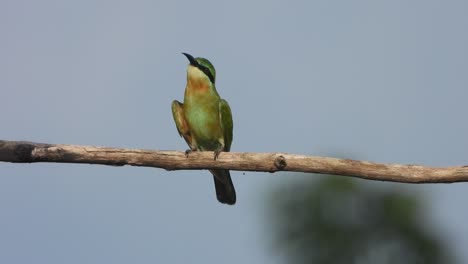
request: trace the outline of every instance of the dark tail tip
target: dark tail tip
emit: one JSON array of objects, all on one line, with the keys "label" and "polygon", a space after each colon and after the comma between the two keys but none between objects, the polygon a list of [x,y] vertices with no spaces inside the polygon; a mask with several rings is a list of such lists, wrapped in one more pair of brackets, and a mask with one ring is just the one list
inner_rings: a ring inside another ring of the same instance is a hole
[{"label": "dark tail tip", "polygon": [[216,193],[217,199],[220,203],[231,205],[234,205],[236,202],[236,194],[229,171],[225,170],[212,170],[211,172],[213,173]]}]

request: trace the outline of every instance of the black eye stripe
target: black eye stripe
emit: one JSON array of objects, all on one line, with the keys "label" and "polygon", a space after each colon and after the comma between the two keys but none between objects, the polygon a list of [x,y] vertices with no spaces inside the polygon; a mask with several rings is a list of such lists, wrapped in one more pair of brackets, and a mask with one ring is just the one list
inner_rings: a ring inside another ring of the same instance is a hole
[{"label": "black eye stripe", "polygon": [[215,80],[214,81],[214,77],[211,72],[208,68],[204,66],[199,64],[198,67],[199,69],[207,75],[212,83],[214,84]]}]

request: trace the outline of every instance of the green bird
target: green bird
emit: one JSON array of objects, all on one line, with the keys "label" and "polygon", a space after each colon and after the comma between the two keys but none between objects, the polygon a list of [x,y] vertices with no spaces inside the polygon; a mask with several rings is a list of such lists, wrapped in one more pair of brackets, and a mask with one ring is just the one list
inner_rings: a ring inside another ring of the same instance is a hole
[{"label": "green bird", "polygon": [[[186,151],[187,156],[191,151],[215,151],[214,159],[216,160],[221,151],[230,151],[233,135],[233,123],[231,110],[228,103],[218,95],[215,85],[215,80],[216,74],[215,69],[209,60],[199,57],[195,58],[189,54],[183,53],[188,59],[189,63],[187,70],[187,83],[186,85],[183,104],[176,100],[172,101],[172,112],[175,123],[180,136],[184,138],[190,149]],[[233,205],[236,201],[236,194],[229,170],[210,170],[214,177],[214,181],[217,199],[221,203]]]}]

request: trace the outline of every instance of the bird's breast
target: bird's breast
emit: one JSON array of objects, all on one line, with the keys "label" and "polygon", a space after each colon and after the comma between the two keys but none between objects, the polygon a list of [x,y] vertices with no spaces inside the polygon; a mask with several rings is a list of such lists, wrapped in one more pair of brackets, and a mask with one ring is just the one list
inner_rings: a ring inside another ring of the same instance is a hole
[{"label": "bird's breast", "polygon": [[203,149],[210,150],[215,150],[222,135],[219,117],[219,97],[216,96],[209,93],[197,93],[195,92],[185,97],[184,104],[184,113],[192,134],[196,139],[198,143]]}]

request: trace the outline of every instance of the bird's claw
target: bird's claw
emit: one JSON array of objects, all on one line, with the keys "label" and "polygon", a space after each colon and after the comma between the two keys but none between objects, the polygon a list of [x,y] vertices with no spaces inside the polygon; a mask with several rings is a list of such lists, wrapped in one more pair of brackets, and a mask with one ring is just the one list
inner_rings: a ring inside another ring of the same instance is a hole
[{"label": "bird's claw", "polygon": [[194,152],[190,149],[188,149],[185,151],[185,155],[187,159],[188,158],[190,153]]},{"label": "bird's claw", "polygon": [[214,153],[214,160],[217,160],[219,155],[222,151],[223,150],[217,149],[219,150],[215,150]]}]

